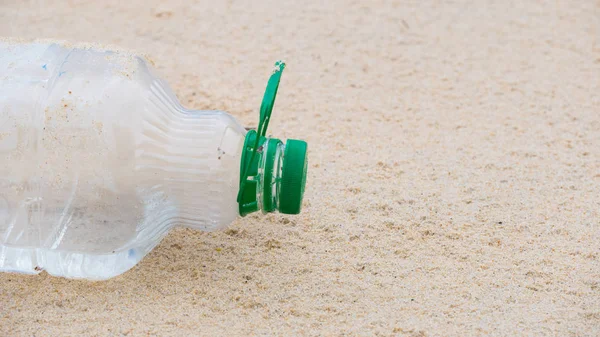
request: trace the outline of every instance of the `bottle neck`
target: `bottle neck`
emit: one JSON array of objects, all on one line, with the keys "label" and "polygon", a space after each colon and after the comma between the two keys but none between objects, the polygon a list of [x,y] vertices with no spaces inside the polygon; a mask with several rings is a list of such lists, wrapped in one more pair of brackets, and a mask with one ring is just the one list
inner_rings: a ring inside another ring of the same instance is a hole
[{"label": "bottle neck", "polygon": [[273,212],[278,209],[278,200],[280,187],[284,149],[284,145],[280,140],[268,138],[265,143],[259,168],[260,180],[257,190],[257,199],[260,209],[265,213]]}]

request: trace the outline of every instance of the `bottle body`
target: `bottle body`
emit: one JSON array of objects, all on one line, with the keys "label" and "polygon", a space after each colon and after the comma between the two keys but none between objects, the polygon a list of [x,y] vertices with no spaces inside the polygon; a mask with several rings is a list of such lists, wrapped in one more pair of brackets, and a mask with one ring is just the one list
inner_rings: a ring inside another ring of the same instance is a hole
[{"label": "bottle body", "polygon": [[238,214],[237,194],[239,189],[240,161],[246,131],[229,114],[218,111],[190,111],[183,108],[164,82],[153,75],[147,61],[142,57],[123,52],[107,51],[93,47],[73,47],[62,44],[38,42],[23,44],[0,43],[0,270],[33,273],[46,269],[50,274],[76,278],[103,279],[120,274],[129,269],[154,247],[172,226],[181,225],[204,230],[215,230],[233,221]]}]

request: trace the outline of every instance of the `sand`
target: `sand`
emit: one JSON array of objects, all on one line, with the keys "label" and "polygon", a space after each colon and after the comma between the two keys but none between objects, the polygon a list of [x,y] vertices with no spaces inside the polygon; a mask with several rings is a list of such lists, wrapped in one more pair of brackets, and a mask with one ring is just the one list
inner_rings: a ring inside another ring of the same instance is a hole
[{"label": "sand", "polygon": [[0,5],[0,35],[55,38],[117,45],[147,53],[186,107],[225,109],[249,126],[256,125],[259,103],[274,60],[287,60],[269,133],[284,138],[303,138],[310,143],[310,163],[305,205],[301,216],[255,214],[238,220],[225,232],[206,233],[185,229],[175,230],[132,271],[105,282],[75,281],[43,275],[0,274],[0,336],[19,336],[362,335],[432,336],[517,335],[600,336],[600,4],[596,1],[473,1],[392,3],[380,1],[315,2],[293,1],[214,2],[152,1],[68,2],[42,5],[9,0]]}]

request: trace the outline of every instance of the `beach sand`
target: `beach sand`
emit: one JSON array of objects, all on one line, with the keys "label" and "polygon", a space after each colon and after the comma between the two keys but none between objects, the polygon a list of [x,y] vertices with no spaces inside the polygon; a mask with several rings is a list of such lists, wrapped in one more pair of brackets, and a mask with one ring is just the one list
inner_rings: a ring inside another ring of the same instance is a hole
[{"label": "beach sand", "polygon": [[52,38],[113,44],[146,53],[187,108],[227,110],[247,126],[255,126],[262,94],[273,63],[280,58],[287,61],[269,132],[281,138],[301,138],[309,142],[309,176],[303,212],[298,216],[255,214],[234,222],[228,230],[212,233],[176,229],[133,270],[105,282],[89,282],[38,275],[0,274],[0,335],[7,336],[375,335],[424,336],[519,335],[600,336],[600,10],[599,1],[454,1],[441,4],[435,1],[386,2],[230,1],[71,1],[52,4],[9,0],[0,4],[0,35],[28,38]]}]

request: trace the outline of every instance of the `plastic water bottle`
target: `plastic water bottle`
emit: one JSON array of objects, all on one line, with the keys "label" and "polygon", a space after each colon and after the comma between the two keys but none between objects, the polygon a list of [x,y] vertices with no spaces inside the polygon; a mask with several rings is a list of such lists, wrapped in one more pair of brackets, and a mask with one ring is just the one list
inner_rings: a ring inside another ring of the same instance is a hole
[{"label": "plastic water bottle", "polygon": [[269,80],[261,108],[258,129],[247,132],[233,117],[223,111],[194,111],[183,108],[164,82],[154,75],[148,61],[143,57],[122,51],[106,50],[96,46],[71,46],[63,43],[33,42],[24,43],[0,41],[0,271],[39,273],[42,269],[53,275],[72,278],[105,279],[121,274],[135,265],[175,226],[184,226],[207,231],[223,228],[238,216],[257,211],[295,214],[300,212],[306,177],[306,142],[291,139],[285,143],[265,135],[284,63],[278,62]]}]

